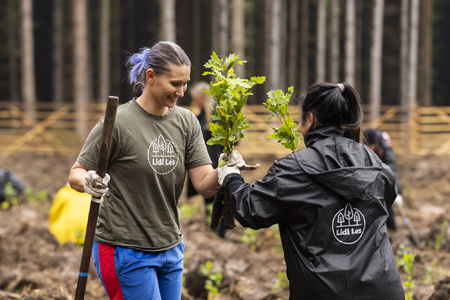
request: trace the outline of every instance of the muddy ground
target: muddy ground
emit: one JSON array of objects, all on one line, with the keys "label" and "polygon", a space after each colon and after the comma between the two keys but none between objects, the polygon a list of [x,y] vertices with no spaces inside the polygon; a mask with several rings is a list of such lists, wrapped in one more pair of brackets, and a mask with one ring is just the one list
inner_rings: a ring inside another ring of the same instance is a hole
[{"label": "muddy ground", "polygon": [[[0,167],[9,168],[36,192],[47,190],[50,201],[29,203],[23,196],[21,203],[6,211],[0,211],[0,299],[73,299],[82,251],[80,247],[68,242],[61,246],[48,230],[47,218],[51,202],[57,191],[66,183],[69,170],[76,157],[50,156],[20,152],[11,156],[0,158]],[[214,232],[208,231],[203,200],[200,196],[187,199],[184,195],[179,203],[182,208],[182,229],[185,236],[186,251],[183,299],[207,299],[209,293],[205,288],[205,277],[200,267],[210,260],[212,264],[211,274],[222,274],[222,280],[218,295],[214,299],[258,300],[289,299],[285,275],[285,268],[278,231],[275,227],[254,232],[245,230],[238,225],[235,230],[226,232],[226,239],[222,239]],[[400,155],[398,159],[400,178],[404,191],[404,209],[420,241],[419,247],[413,243],[410,232],[396,208],[398,231],[389,233],[393,248],[399,259],[410,252],[415,254],[411,280],[403,268],[398,269],[403,282],[414,281],[413,298],[439,300],[450,299],[450,227],[442,228],[450,210],[450,157]],[[85,299],[108,299],[93,267],[91,265]],[[247,163],[261,163],[260,169],[242,174],[248,182],[262,177],[277,156],[264,157],[247,157]]]}]

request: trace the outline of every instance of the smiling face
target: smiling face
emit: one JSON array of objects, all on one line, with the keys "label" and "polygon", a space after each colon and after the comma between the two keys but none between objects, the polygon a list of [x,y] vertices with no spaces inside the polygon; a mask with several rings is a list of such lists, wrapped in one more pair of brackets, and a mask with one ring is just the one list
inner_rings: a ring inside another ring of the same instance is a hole
[{"label": "smiling face", "polygon": [[184,65],[180,66],[172,65],[169,72],[162,73],[158,75],[151,69],[147,69],[146,75],[147,83],[146,87],[149,93],[151,105],[153,113],[160,114],[164,114],[169,110],[165,109],[174,107],[178,98],[183,97],[186,90],[188,81],[190,81],[190,66]]}]

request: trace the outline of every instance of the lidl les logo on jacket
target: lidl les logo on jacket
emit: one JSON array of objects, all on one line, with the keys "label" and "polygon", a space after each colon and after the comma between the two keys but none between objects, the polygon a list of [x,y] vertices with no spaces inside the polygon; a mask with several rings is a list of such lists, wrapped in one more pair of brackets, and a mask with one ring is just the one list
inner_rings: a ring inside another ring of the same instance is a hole
[{"label": "lidl les logo on jacket", "polygon": [[334,217],[332,221],[332,229],[334,237],[340,242],[344,244],[354,244],[360,239],[364,232],[366,223],[365,218],[361,211],[351,206],[348,202],[345,207],[337,212]]}]

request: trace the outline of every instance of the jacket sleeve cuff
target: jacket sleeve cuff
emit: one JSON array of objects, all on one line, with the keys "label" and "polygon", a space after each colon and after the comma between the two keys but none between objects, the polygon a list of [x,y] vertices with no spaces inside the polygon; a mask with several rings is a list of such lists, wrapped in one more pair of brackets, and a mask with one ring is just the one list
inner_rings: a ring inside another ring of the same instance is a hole
[{"label": "jacket sleeve cuff", "polygon": [[244,181],[243,177],[239,174],[235,173],[231,173],[224,178],[224,181],[223,186],[225,190],[230,196],[244,183]]}]

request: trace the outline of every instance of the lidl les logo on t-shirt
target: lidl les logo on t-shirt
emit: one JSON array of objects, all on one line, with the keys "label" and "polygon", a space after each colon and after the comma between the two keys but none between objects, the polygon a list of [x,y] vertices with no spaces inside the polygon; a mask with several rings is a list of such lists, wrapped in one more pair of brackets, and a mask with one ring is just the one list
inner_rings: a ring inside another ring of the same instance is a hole
[{"label": "lidl les logo on t-shirt", "polygon": [[149,147],[147,153],[148,161],[151,167],[156,173],[160,175],[164,175],[169,173],[173,171],[179,162],[179,151],[176,145],[171,141],[166,139],[161,135],[157,139],[152,142]]}]

